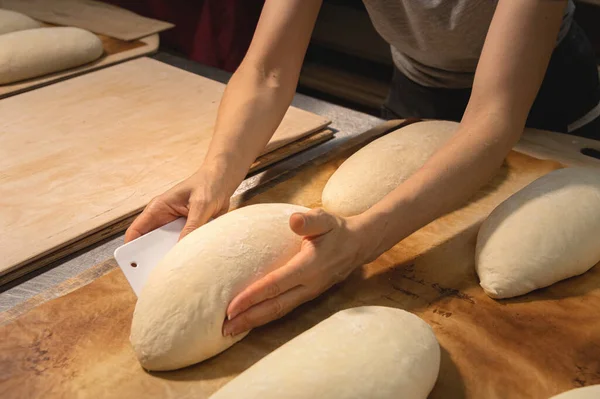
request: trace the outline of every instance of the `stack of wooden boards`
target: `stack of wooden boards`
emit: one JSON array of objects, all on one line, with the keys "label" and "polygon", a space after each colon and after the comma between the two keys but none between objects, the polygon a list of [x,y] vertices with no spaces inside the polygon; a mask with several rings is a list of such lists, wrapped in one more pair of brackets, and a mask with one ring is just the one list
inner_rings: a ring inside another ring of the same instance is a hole
[{"label": "stack of wooden boards", "polygon": [[[2,194],[0,200],[0,224],[2,231],[11,232],[0,237],[0,284],[124,229],[135,215],[154,197],[190,175],[201,165],[211,137],[224,85],[148,58],[140,58],[29,92],[0,100],[0,170],[2,181]],[[330,138],[333,133],[325,128],[329,123],[325,118],[291,107],[265,150],[265,154],[252,166],[255,170]]]},{"label": "stack of wooden boards", "polygon": [[[67,396],[76,393],[84,397],[206,397],[268,353],[339,310],[366,305],[380,305],[408,310],[428,322],[433,328],[442,348],[440,376],[430,398],[496,398],[519,397],[546,398],[575,387],[600,383],[600,319],[589,316],[597,313],[600,305],[600,270],[597,266],[585,274],[515,299],[496,301],[489,298],[479,287],[474,268],[475,241],[479,225],[498,204],[542,175],[566,165],[599,165],[598,161],[579,154],[579,149],[586,146],[598,147],[596,142],[545,132],[526,134],[519,146],[520,151],[538,154],[537,158],[513,151],[495,178],[462,208],[443,217],[418,231],[370,264],[356,271],[346,281],[315,300],[302,306],[283,319],[255,330],[230,349],[203,363],[173,372],[147,374],[139,366],[128,340],[132,314],[136,299],[121,271],[110,261],[59,287],[60,295],[90,283],[58,299],[41,304],[43,297],[37,298],[5,315],[0,330],[0,360],[12,373],[0,387],[0,393],[7,397],[25,397],[43,394],[47,397]],[[268,187],[261,187],[236,200],[236,206],[278,201],[316,208],[321,205],[321,194],[326,182],[343,161],[366,143],[355,141],[326,157],[317,160]],[[373,138],[398,125],[392,122],[379,129],[374,130],[359,139]],[[563,140],[569,143],[562,151],[552,147]]]}]

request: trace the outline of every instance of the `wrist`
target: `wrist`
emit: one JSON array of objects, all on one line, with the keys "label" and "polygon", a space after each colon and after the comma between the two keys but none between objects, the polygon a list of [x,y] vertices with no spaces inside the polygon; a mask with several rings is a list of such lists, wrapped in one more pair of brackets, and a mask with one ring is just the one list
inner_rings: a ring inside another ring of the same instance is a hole
[{"label": "wrist", "polygon": [[354,217],[360,236],[361,243],[364,243],[364,253],[368,262],[373,261],[409,235],[420,226],[415,225],[414,214],[417,210],[412,199],[405,196],[400,200],[388,201],[382,200],[366,211]]},{"label": "wrist", "polygon": [[389,248],[384,247],[383,243],[387,228],[388,218],[382,217],[382,215],[368,212],[363,213],[349,218],[357,235],[359,246],[359,255],[362,264],[370,263],[376,259]]},{"label": "wrist", "polygon": [[215,156],[207,157],[199,169],[196,174],[203,176],[204,179],[209,181],[212,185],[217,187],[219,191],[227,195],[228,197],[232,195],[244,178],[246,174],[246,171],[239,167],[236,162],[235,157],[224,154]]}]

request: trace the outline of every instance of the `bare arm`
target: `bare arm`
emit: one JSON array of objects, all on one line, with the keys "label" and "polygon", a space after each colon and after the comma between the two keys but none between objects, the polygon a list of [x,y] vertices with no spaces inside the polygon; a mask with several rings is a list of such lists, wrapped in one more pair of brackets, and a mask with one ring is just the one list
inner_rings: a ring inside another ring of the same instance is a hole
[{"label": "bare arm", "polygon": [[207,154],[201,167],[194,175],[152,200],[127,231],[125,241],[130,241],[181,216],[188,217],[181,238],[209,220],[227,211],[230,197],[246,175],[250,166],[275,132],[291,102],[296,87],[301,66],[322,0],[266,0],[250,47],[242,63],[230,80],[220,104],[214,132]]},{"label": "bare arm", "polygon": [[383,233],[373,256],[377,256],[416,230],[462,204],[493,176],[509,151],[518,140],[524,128],[527,116],[543,80],[547,66],[556,42],[567,0],[500,0],[490,27],[476,73],[471,98],[456,135],[442,148],[415,174],[363,215],[359,216],[367,225]]},{"label": "bare arm", "polygon": [[228,84],[220,105],[214,134],[203,167],[217,171],[219,175],[227,176],[228,185],[225,189],[231,194],[243,179],[252,163],[264,148],[280,123],[292,100],[297,84],[301,67],[322,0],[267,0],[265,4],[253,39],[246,56]]}]

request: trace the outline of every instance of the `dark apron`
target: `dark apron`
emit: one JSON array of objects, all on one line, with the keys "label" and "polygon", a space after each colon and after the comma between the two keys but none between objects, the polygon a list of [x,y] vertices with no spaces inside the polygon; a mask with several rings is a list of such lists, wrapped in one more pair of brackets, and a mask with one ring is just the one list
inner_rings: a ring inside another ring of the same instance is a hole
[{"label": "dark apron", "polygon": [[[580,27],[574,21],[570,29],[553,53],[541,87],[529,113],[526,125],[528,127],[567,133],[567,126],[581,118],[600,103],[600,85],[594,52],[589,41]],[[434,88],[420,85],[406,77],[399,70],[395,69],[390,91],[381,115],[387,119],[411,117],[460,121],[470,98],[471,89],[456,89]],[[600,139],[600,116],[589,123],[569,133],[589,138]]]}]

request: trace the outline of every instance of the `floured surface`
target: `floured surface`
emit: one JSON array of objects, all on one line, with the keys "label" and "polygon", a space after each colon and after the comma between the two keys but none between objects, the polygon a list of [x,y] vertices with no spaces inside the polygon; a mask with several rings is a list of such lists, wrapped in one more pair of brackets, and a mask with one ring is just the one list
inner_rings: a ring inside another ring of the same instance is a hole
[{"label": "floured surface", "polygon": [[[225,85],[148,58],[141,58],[0,101],[0,230],[12,232],[0,237],[0,275],[18,268],[107,225],[137,212],[152,198],[192,174],[202,162],[211,137],[218,105]],[[329,122],[320,116],[291,107],[267,148],[273,150],[322,128]]]},{"label": "floured surface", "polygon": [[[556,163],[512,153],[497,177],[464,208],[442,218],[417,232],[372,263],[354,273],[344,283],[278,321],[252,331],[245,339],[207,362],[174,372],[148,374],[140,368],[129,345],[128,338],[135,297],[120,270],[115,270],[71,294],[44,304],[0,328],[0,397],[68,397],[76,391],[80,397],[106,397],[204,398],[268,353],[337,311],[354,306],[379,305],[396,307],[413,312],[432,325],[442,349],[440,376],[430,398],[545,398],[575,387],[600,383],[600,318],[592,316],[600,313],[600,269],[597,265],[587,273],[513,300],[495,301],[487,297],[478,285],[474,267],[475,240],[478,226],[497,204],[538,177],[561,166]],[[290,202],[311,207],[320,205],[320,195],[327,179],[345,158],[340,158],[325,164],[306,168],[288,180],[250,199],[247,203],[270,202]]]}]

